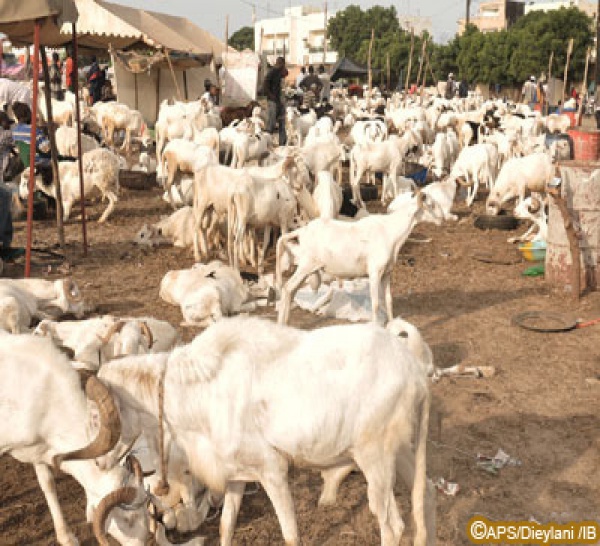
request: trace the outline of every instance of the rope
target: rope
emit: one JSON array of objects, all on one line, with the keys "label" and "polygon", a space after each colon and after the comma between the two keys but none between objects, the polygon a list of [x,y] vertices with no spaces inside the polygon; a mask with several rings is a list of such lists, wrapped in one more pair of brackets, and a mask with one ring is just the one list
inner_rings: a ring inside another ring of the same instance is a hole
[{"label": "rope", "polygon": [[167,458],[164,447],[164,381],[166,373],[166,368],[163,373],[161,373],[158,383],[158,417],[159,439],[160,474],[160,479],[155,489],[155,495],[162,496],[168,494],[170,488],[167,477]]}]

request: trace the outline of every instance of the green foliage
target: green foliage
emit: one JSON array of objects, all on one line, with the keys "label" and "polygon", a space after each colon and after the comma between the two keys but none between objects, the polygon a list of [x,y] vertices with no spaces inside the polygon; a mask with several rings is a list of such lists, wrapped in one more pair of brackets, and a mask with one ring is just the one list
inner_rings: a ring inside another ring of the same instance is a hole
[{"label": "green foliage", "polygon": [[228,44],[233,47],[239,51],[246,49],[254,50],[255,45],[254,36],[254,29],[249,26],[245,26],[236,31],[229,39]]},{"label": "green foliage", "polygon": [[586,50],[593,42],[592,19],[576,8],[561,9],[547,12],[532,12],[521,18],[510,29],[491,33],[482,33],[474,26],[469,26],[463,35],[457,36],[446,45],[436,46],[433,64],[438,78],[445,78],[449,71],[457,72],[459,78],[466,77],[468,81],[506,85],[520,84],[532,75],[539,76],[548,72],[548,64],[551,52],[554,51],[552,74],[562,76],[569,38],[574,38],[574,46],[569,73],[569,80],[582,80],[585,63]]}]

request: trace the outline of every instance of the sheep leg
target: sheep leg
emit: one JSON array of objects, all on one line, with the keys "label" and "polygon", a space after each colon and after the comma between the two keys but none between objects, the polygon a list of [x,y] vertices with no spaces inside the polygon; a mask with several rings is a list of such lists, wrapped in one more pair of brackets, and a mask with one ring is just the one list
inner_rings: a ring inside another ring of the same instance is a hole
[{"label": "sheep leg", "polygon": [[34,464],[34,469],[41,489],[44,495],[53,521],[58,543],[62,546],[78,546],[78,541],[70,531],[59,504],[54,478],[49,468],[44,464]]},{"label": "sheep leg", "polygon": [[267,247],[270,239],[271,231],[271,226],[267,225],[264,229],[263,236],[263,242],[258,259],[258,274],[264,274],[264,264],[266,253]]},{"label": "sheep leg", "polygon": [[391,273],[387,272],[382,278],[382,288],[384,292],[386,308],[387,318],[388,322],[393,319],[393,300],[391,292]]},{"label": "sheep leg", "polygon": [[223,507],[220,522],[220,528],[221,546],[227,546],[231,545],[236,523],[242,500],[245,488],[245,482],[229,482],[225,494]]},{"label": "sheep leg", "polygon": [[69,200],[63,202],[63,221],[67,221],[69,218],[72,206],[73,206],[73,202]]},{"label": "sheep leg", "polygon": [[371,296],[372,312],[372,318],[373,322],[379,322],[378,315],[380,304],[379,298],[380,296],[380,288],[382,284],[382,276],[379,271],[374,271],[369,274],[370,296]]},{"label": "sheep leg", "polygon": [[196,262],[201,261],[201,252],[203,257],[208,256],[207,247],[206,235],[202,227],[202,222],[205,211],[204,207],[194,211],[194,232],[193,237],[194,257]]},{"label": "sheep leg", "polygon": [[299,265],[296,271],[288,281],[281,289],[281,299],[278,317],[278,323],[283,324],[287,324],[289,321],[289,317],[292,301],[295,294],[301,285],[309,275],[321,269],[320,266]]},{"label": "sheep leg", "polygon": [[115,204],[118,200],[117,196],[111,191],[107,191],[105,195],[109,202],[108,206],[98,221],[98,223],[104,223],[112,212],[114,210]]}]

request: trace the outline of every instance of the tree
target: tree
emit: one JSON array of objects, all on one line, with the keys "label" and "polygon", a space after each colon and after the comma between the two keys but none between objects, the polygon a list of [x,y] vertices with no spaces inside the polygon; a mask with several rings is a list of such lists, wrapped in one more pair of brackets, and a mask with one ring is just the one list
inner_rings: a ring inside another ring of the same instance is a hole
[{"label": "tree", "polygon": [[255,46],[254,35],[254,29],[249,26],[245,26],[236,31],[229,39],[228,44],[233,47],[239,51],[246,49],[254,50]]}]

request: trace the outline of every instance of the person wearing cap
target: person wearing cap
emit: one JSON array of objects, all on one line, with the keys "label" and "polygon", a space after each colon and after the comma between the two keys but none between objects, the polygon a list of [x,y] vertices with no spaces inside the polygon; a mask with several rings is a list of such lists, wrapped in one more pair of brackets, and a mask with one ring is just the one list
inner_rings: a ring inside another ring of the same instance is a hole
[{"label": "person wearing cap", "polygon": [[448,78],[446,84],[445,97],[448,101],[449,100],[453,99],[456,93],[456,84],[454,79],[454,75],[453,73],[449,73]]},{"label": "person wearing cap", "polygon": [[536,101],[536,81],[533,75],[524,83],[522,90],[522,102],[529,105],[529,106],[533,111]]}]

